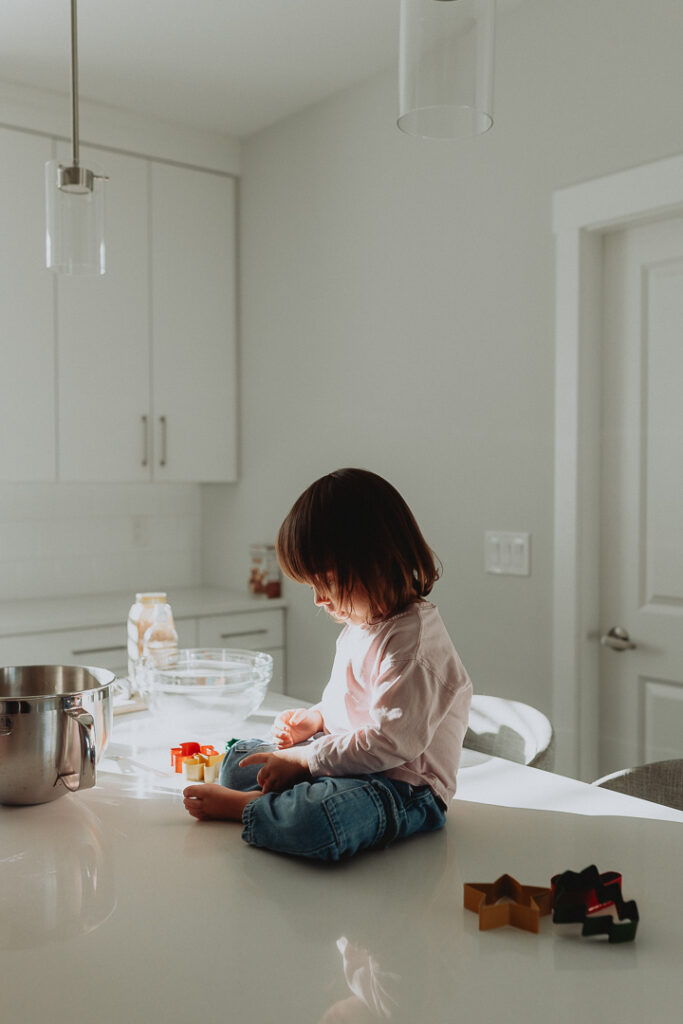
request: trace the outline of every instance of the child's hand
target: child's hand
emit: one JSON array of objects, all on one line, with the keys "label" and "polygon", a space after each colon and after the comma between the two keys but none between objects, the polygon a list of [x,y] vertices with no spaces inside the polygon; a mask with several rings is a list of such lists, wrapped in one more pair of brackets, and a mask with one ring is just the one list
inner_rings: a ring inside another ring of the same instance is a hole
[{"label": "child's hand", "polygon": [[303,750],[287,750],[271,752],[257,752],[249,755],[239,762],[239,767],[259,763],[263,765],[257,776],[257,782],[264,794],[270,791],[279,791],[290,788],[298,782],[310,777],[307,758]]},{"label": "child's hand", "polygon": [[306,709],[289,709],[280,713],[273,724],[271,731],[275,741],[275,745],[280,749],[290,747],[308,739],[323,728],[323,722],[322,715],[317,711],[310,711]]}]

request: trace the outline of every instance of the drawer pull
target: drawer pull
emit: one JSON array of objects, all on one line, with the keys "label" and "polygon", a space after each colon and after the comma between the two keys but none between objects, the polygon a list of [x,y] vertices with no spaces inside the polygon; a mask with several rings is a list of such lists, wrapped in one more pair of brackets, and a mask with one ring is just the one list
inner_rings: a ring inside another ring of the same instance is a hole
[{"label": "drawer pull", "polygon": [[267,628],[260,628],[256,629],[237,631],[219,634],[221,639],[227,639],[239,636],[248,636],[263,635],[268,633]]},{"label": "drawer pull", "polygon": [[119,646],[110,646],[88,649],[72,650],[72,656],[82,656],[94,654],[111,653],[127,651],[127,647],[124,645]]}]

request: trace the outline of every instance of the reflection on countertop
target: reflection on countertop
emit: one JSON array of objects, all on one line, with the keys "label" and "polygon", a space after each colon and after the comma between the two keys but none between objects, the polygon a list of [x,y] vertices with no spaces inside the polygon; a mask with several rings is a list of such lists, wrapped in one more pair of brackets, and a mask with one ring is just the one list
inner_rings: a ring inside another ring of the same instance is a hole
[{"label": "reflection on countertop", "polygon": [[[308,985],[309,1013],[301,1018],[322,1023],[388,1020],[402,1024],[449,1019],[458,992],[453,972],[443,969],[444,940],[443,923],[459,920],[461,883],[453,845],[445,831],[400,843],[378,855],[367,855],[336,866],[287,862],[287,883],[284,887],[279,872],[273,872],[272,858],[258,854],[244,859],[243,868],[251,899],[258,893],[258,903],[277,926],[273,935],[289,934],[289,945],[309,950],[309,968],[313,981]],[[267,959],[277,954],[267,935],[262,937],[262,950]],[[279,994],[283,1006],[292,997],[285,984]],[[435,914],[441,923],[435,928]]]},{"label": "reflection on countertop", "polygon": [[114,911],[116,904],[113,855],[102,821],[73,794],[53,803],[27,807],[3,808],[0,835],[0,870],[2,874],[2,894],[0,898],[0,949],[24,949],[63,941],[72,936],[90,933],[104,922]]}]

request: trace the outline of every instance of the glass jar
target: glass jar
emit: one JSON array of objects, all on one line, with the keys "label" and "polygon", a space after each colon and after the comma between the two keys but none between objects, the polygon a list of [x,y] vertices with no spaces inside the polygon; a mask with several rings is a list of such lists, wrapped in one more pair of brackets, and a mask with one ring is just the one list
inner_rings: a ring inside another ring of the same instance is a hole
[{"label": "glass jar", "polygon": [[178,638],[170,605],[166,603],[155,603],[152,610],[152,621],[144,634],[142,660],[143,668],[167,669],[177,662],[178,650]]},{"label": "glass jar", "polygon": [[248,584],[251,593],[269,598],[279,598],[281,594],[281,583],[280,570],[274,545],[262,544],[252,544],[250,548],[251,566]]},{"label": "glass jar", "polygon": [[167,605],[167,594],[163,592],[136,593],[135,603],[130,608],[127,623],[128,676],[133,691],[138,690],[136,675],[143,656],[145,634],[154,621],[154,608],[159,605]]}]

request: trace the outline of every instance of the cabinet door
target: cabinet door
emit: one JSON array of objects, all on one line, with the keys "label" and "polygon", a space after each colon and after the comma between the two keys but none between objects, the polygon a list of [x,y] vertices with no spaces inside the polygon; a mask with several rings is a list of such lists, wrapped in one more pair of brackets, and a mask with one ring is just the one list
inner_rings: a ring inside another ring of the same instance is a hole
[{"label": "cabinet door", "polygon": [[54,277],[45,267],[44,163],[53,157],[51,140],[8,129],[0,129],[0,165],[2,169],[2,188],[0,192],[0,306],[2,320],[0,353],[0,481],[53,481],[56,473],[54,374]]},{"label": "cabinet door", "polygon": [[201,617],[198,621],[198,641],[200,647],[211,648],[240,648],[254,650],[269,650],[274,647],[284,646],[284,612],[280,609],[264,609],[263,611],[230,613],[219,615]]},{"label": "cabinet door", "polygon": [[198,618],[198,646],[204,648],[231,648],[264,651],[273,657],[273,675],[269,688],[271,692],[286,693],[285,666],[285,637],[284,612],[280,609],[265,609],[262,611],[235,613]]},{"label": "cabinet door", "polygon": [[[58,283],[58,382],[59,478],[65,481],[142,481],[150,478],[151,453],[149,443],[150,387],[148,170],[146,160],[82,147],[81,164],[109,175],[105,188],[105,223],[106,273],[102,276],[60,276]],[[59,153],[61,160],[69,160],[68,148]]]},{"label": "cabinet door", "polygon": [[152,162],[153,394],[155,437],[154,478],[159,480],[215,482],[236,480],[235,285],[235,251],[234,181],[226,176]]}]

